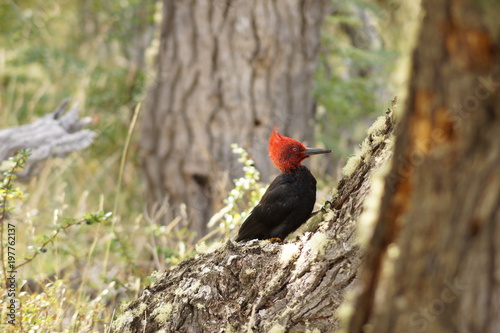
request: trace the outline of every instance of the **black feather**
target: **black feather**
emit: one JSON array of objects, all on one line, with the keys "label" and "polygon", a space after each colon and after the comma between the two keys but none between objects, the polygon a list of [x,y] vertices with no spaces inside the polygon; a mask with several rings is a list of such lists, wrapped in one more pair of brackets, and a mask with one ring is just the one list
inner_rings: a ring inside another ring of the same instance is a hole
[{"label": "black feather", "polygon": [[252,211],[239,230],[236,241],[245,241],[253,239],[261,239],[278,238],[282,239],[302,225],[311,215],[314,205],[316,197],[316,180],[308,169],[304,166],[300,166],[275,178],[263,196],[260,202]]}]

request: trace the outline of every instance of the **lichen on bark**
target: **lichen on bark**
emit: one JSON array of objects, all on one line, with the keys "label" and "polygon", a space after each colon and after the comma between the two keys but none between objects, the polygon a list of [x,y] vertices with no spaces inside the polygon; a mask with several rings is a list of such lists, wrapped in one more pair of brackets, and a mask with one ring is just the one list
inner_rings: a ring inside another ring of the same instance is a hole
[{"label": "lichen on bark", "polygon": [[384,120],[378,120],[377,128],[372,128],[365,142],[356,167],[340,181],[334,195],[313,218],[318,220],[314,227],[295,239],[279,243],[264,241],[252,241],[244,243],[235,243],[230,240],[214,250],[199,254],[164,272],[155,283],[147,287],[139,298],[130,304],[124,314],[115,321],[114,328],[117,332],[214,332],[278,331],[282,329],[287,332],[320,331],[332,331],[338,327],[338,319],[335,311],[343,300],[345,291],[350,287],[356,277],[363,253],[357,242],[356,231],[357,222],[363,210],[363,203],[370,190],[370,177],[391,155],[391,144],[394,121],[392,110],[388,110]]}]

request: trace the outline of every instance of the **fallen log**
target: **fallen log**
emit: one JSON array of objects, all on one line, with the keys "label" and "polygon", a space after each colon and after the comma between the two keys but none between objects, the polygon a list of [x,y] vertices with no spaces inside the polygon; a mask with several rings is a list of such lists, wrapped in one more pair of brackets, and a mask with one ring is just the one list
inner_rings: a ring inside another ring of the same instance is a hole
[{"label": "fallen log", "polygon": [[88,129],[83,129],[91,122],[91,118],[79,118],[79,114],[80,110],[77,103],[73,104],[65,114],[65,110],[71,99],[65,99],[54,111],[29,124],[4,129],[0,130],[0,162],[16,154],[19,150],[27,148],[31,150],[31,154],[27,160],[24,170],[18,174],[18,180],[26,180],[31,178],[37,174],[47,159],[57,157],[64,157],[73,152],[87,148],[92,143],[96,133]]}]

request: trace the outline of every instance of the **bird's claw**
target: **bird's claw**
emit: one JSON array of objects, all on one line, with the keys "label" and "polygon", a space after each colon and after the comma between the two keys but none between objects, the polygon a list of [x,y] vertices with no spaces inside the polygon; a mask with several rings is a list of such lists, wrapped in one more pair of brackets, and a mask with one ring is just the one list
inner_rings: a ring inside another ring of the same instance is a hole
[{"label": "bird's claw", "polygon": [[269,242],[272,243],[281,243],[283,240],[281,238],[275,237],[273,238],[268,239]]}]

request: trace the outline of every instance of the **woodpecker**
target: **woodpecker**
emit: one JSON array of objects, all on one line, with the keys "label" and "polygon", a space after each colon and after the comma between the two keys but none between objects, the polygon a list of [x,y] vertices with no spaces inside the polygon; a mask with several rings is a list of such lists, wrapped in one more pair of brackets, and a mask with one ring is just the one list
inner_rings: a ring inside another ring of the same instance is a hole
[{"label": "woodpecker", "polygon": [[316,180],[307,167],[301,165],[302,161],[312,155],[330,153],[330,149],[308,148],[298,141],[280,134],[275,125],[269,140],[269,157],[280,171],[280,175],[274,179],[260,200],[243,223],[239,230],[236,241],[246,241],[254,239],[267,239],[278,238],[282,240],[306,221],[311,215],[316,199]]}]

